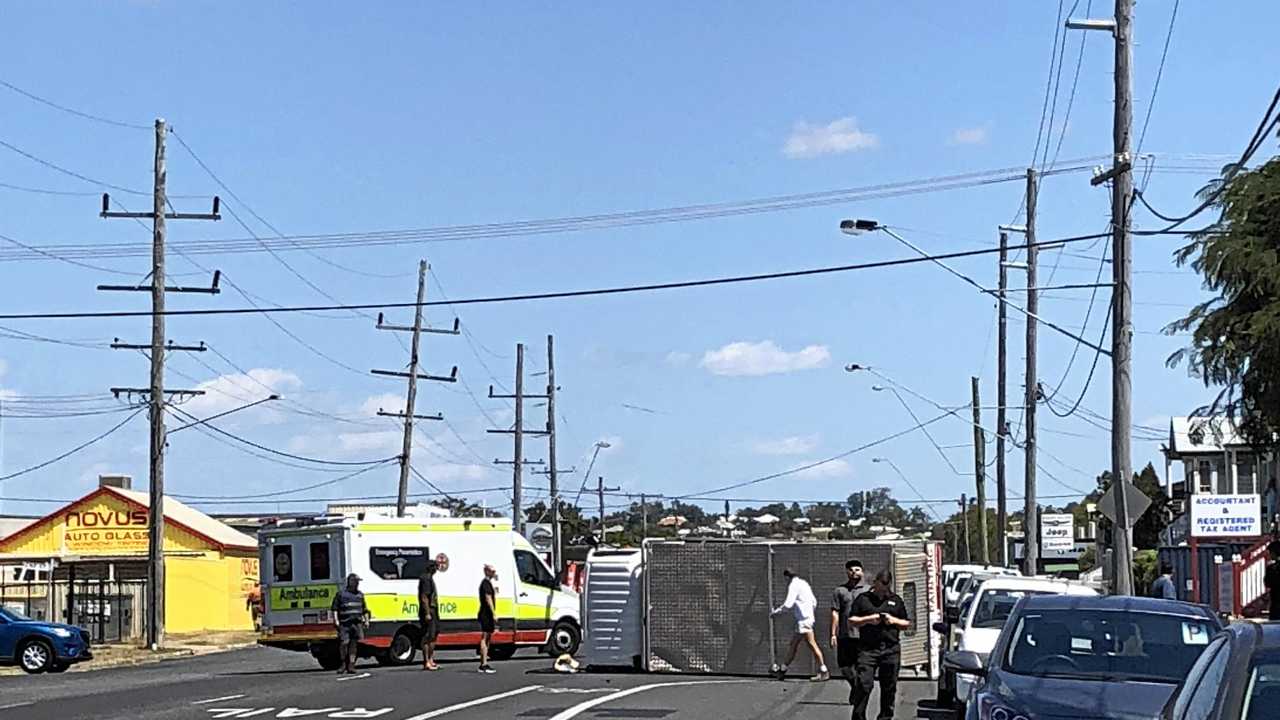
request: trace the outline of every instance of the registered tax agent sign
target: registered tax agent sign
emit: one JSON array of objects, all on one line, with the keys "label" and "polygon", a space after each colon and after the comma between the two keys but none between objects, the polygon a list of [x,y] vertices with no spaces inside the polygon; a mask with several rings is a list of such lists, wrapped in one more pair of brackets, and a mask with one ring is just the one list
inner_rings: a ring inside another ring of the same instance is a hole
[{"label": "registered tax agent sign", "polygon": [[1192,494],[1190,498],[1191,535],[1200,538],[1211,537],[1252,537],[1262,535],[1261,511],[1260,496],[1256,494]]}]

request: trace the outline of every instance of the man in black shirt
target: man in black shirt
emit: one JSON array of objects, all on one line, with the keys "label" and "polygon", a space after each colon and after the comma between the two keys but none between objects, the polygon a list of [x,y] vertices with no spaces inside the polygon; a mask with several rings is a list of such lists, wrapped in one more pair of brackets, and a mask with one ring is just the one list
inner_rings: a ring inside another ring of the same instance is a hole
[{"label": "man in black shirt", "polygon": [[849,619],[850,624],[860,629],[859,651],[856,665],[857,693],[851,720],[866,720],[866,709],[875,679],[880,682],[880,710],[876,720],[893,720],[896,697],[896,686],[901,663],[899,634],[901,629],[910,627],[909,614],[904,600],[892,591],[893,575],[887,570],[881,570],[874,578],[871,591],[861,594],[854,603],[854,616]]},{"label": "man in black shirt", "polygon": [[479,672],[492,675],[495,671],[489,664],[488,659],[489,649],[492,643],[493,634],[496,629],[496,582],[498,577],[496,569],[491,565],[485,564],[484,569],[485,578],[481,582],[479,588],[479,606],[478,619],[481,631],[480,651],[481,661]]},{"label": "man in black shirt", "polygon": [[848,622],[854,615],[854,604],[858,596],[866,592],[871,588],[863,582],[863,568],[860,560],[849,560],[846,564],[847,582],[836,587],[833,596],[831,615],[831,631],[830,646],[837,650],[837,665],[850,686],[849,704],[855,704],[857,696],[857,683],[855,669],[858,650],[859,630]]},{"label": "man in black shirt", "polygon": [[1268,544],[1268,552],[1271,562],[1265,569],[1264,584],[1269,593],[1269,606],[1268,619],[1272,621],[1280,620],[1280,541],[1273,541]]},{"label": "man in black shirt", "polygon": [[435,560],[428,560],[418,583],[418,613],[422,631],[422,641],[424,656],[424,670],[435,671],[439,668],[434,659],[435,646],[439,632],[439,619],[438,594],[434,578],[437,568]]},{"label": "man in black shirt", "polygon": [[336,594],[331,606],[338,635],[340,656],[344,665],[337,674],[355,674],[354,666],[357,658],[359,642],[364,639],[364,629],[367,624],[369,615],[364,595],[359,590],[360,577],[353,573],[347,576],[345,587]]}]

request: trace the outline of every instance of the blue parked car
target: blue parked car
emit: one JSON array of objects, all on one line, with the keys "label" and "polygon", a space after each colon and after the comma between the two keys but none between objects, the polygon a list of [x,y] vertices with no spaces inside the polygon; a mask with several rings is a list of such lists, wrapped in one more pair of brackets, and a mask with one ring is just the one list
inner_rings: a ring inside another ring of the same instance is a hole
[{"label": "blue parked car", "polygon": [[1156,718],[1222,626],[1219,618],[1206,607],[1175,601],[1133,597],[1031,596],[1020,600],[1008,618],[995,647],[986,662],[973,652],[952,652],[943,661],[948,671],[980,677],[978,686],[966,703],[966,720],[1135,720]]},{"label": "blue parked car", "polygon": [[27,673],[62,672],[68,669],[72,664],[92,658],[88,635],[80,628],[68,625],[30,619],[14,611],[0,608],[0,665],[17,665]]}]

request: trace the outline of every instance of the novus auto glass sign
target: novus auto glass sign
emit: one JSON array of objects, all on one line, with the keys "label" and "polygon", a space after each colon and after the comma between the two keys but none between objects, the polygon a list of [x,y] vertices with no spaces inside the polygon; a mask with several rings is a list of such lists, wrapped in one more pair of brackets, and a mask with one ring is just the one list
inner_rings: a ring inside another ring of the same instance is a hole
[{"label": "novus auto glass sign", "polygon": [[64,513],[64,548],[67,552],[87,554],[146,550],[148,543],[148,513],[144,510],[93,509],[89,510],[72,510]]}]

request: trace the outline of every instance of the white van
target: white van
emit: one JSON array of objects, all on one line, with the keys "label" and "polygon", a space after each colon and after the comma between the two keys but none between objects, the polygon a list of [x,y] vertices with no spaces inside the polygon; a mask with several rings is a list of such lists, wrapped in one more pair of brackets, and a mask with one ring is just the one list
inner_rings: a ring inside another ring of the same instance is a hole
[{"label": "white van", "polygon": [[359,653],[389,665],[411,663],[419,646],[417,582],[428,560],[435,560],[441,625],[438,647],[474,647],[479,645],[479,588],[485,563],[497,569],[497,625],[490,657],[504,660],[521,647],[541,647],[557,655],[577,652],[581,637],[578,594],[560,584],[526,539],[512,531],[510,519],[362,516],[281,520],[258,531],[264,613],[259,644],[312,653],[325,669],[336,669],[341,663],[330,605],[348,573],[358,574],[372,619]]}]

